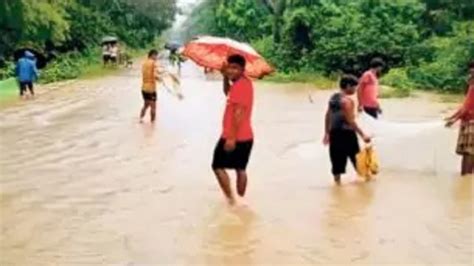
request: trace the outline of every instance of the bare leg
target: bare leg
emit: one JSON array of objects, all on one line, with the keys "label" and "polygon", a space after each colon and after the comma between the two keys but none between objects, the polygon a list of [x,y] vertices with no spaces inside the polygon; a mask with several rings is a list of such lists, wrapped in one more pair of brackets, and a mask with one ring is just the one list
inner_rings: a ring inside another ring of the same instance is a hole
[{"label": "bare leg", "polygon": [[140,113],[140,121],[142,124],[143,120],[143,119],[146,114],[147,108],[148,110],[149,105],[148,101],[145,101]]},{"label": "bare leg", "polygon": [[151,122],[154,123],[156,118],[156,103],[155,101],[151,101],[150,103],[151,109]]},{"label": "bare leg", "polygon": [[341,175],[334,175],[334,180],[336,184],[337,185],[341,185]]},{"label": "bare leg", "polygon": [[247,186],[247,174],[245,170],[237,170],[237,189],[239,196],[244,197],[245,195],[246,190]]},{"label": "bare leg", "polygon": [[234,205],[235,204],[235,200],[232,191],[230,184],[230,179],[227,173],[224,169],[214,169],[214,172],[218,180],[220,186],[228,201],[230,205]]}]

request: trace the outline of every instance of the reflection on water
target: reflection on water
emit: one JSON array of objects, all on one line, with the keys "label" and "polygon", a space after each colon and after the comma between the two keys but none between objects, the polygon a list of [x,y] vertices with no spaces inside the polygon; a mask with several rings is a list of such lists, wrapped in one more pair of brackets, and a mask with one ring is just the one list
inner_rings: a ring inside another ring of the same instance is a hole
[{"label": "reflection on water", "polygon": [[256,221],[256,216],[251,209],[241,207],[237,207],[231,210],[227,207],[220,207],[216,210],[215,215],[210,216],[209,223],[205,232],[204,241],[203,245],[206,255],[206,261],[207,265],[254,265],[252,258],[255,248],[258,243],[255,233],[253,232]]},{"label": "reflection on water", "polygon": [[[308,102],[306,92],[289,84],[282,85],[258,83],[257,88],[255,117],[256,143],[249,170],[249,207],[232,209],[226,207],[210,168],[212,150],[218,136],[224,100],[218,80],[207,80],[192,66],[186,65],[183,71],[183,90],[186,97],[182,103],[165,93],[160,93],[157,125],[139,124],[137,116],[141,103],[138,70],[98,80],[79,82],[39,96],[34,102],[16,104],[0,110],[0,265],[16,266],[51,265],[324,265],[332,264],[471,265],[473,245],[472,224],[473,187],[472,178],[456,178],[457,159],[453,154],[456,131],[446,131],[412,140],[401,149],[398,145],[387,145],[383,155],[394,158],[374,183],[353,185],[354,172],[348,174],[343,187],[334,187],[330,175],[327,151],[320,143],[324,110],[329,92],[318,92],[313,95],[313,104]],[[396,117],[418,117],[424,120],[437,119],[446,106],[413,99],[385,101],[385,113]],[[428,143],[436,143],[440,156],[434,164],[442,171],[415,171],[402,167],[412,162],[429,165],[420,155],[431,147]]]}]

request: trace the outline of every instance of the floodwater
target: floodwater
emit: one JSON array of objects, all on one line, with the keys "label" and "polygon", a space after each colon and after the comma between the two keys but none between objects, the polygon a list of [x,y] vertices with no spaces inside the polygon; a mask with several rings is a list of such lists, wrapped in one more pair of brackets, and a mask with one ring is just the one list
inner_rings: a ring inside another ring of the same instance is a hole
[{"label": "floodwater", "polygon": [[[417,162],[421,150],[438,145],[439,160],[433,160],[434,170],[406,169],[402,163],[385,168],[374,183],[353,184],[353,173],[348,175],[343,186],[337,187],[332,184],[325,148],[320,146],[323,112],[330,92],[314,92],[312,105],[308,100],[309,86],[301,85],[257,83],[255,117],[256,140],[249,168],[249,186],[246,207],[227,208],[210,168],[212,152],[219,133],[224,100],[219,81],[206,80],[194,66],[185,65],[182,82],[185,100],[181,102],[165,93],[160,93],[158,121],[155,126],[138,123],[137,117],[141,102],[139,73],[137,69],[91,81],[79,81],[41,94],[36,100],[11,105],[0,110],[0,266],[95,265],[248,265],[473,265],[473,185],[471,177],[461,178],[456,175],[458,160],[453,154],[456,130],[420,137],[404,147],[393,145],[385,150],[395,162]],[[385,101],[387,119],[439,119],[449,107],[420,99]]]}]

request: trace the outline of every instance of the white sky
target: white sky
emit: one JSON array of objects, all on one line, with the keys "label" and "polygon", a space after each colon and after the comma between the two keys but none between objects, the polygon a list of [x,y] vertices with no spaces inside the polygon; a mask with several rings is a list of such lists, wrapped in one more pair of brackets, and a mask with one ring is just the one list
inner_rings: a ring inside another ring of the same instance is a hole
[{"label": "white sky", "polygon": [[[178,6],[181,8],[186,12],[186,7],[188,7],[192,4],[196,4],[200,2],[202,0],[178,0]],[[176,18],[176,20],[173,26],[173,28],[179,28],[186,18],[186,16],[180,15],[179,14]]]}]

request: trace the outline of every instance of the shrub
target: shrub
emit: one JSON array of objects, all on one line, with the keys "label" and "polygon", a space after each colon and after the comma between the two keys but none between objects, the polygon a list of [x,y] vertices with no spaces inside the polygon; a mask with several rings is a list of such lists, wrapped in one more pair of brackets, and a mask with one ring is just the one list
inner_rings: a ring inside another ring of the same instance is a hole
[{"label": "shrub", "polygon": [[474,27],[474,22],[455,24],[455,29],[451,36],[445,37],[432,37],[425,42],[425,46],[434,50],[434,55],[432,60],[423,62],[417,65],[416,64],[409,67],[407,73],[410,80],[414,83],[417,88],[426,89],[436,89],[444,91],[459,92],[464,91],[467,74],[467,63],[474,59],[474,40],[472,30]]},{"label": "shrub", "polygon": [[406,68],[397,68],[390,70],[390,72],[381,79],[381,83],[388,86],[392,87],[395,91],[389,92],[390,96],[405,97],[410,95],[412,90],[415,85],[408,77]]}]

